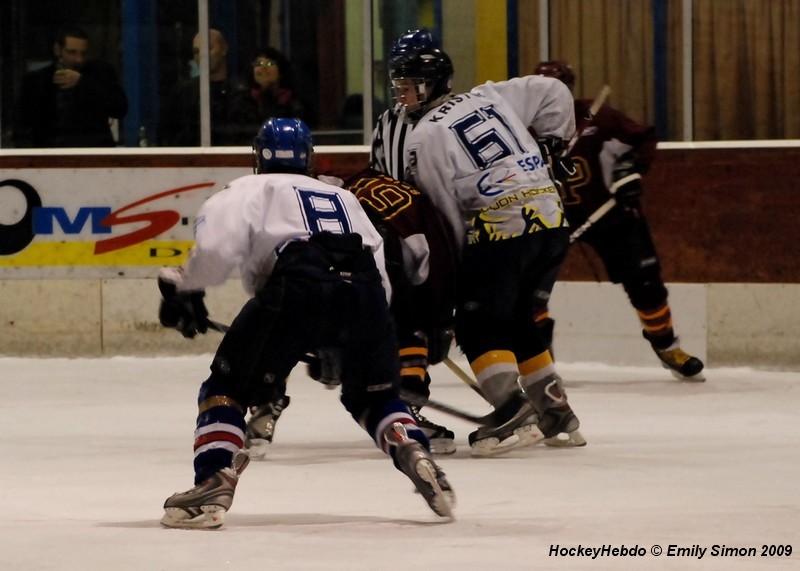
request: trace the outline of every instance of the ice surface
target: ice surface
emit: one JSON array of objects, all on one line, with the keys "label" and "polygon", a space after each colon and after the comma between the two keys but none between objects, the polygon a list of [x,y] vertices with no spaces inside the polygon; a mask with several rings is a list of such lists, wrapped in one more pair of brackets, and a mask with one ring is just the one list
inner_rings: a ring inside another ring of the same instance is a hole
[{"label": "ice surface", "polygon": [[[251,464],[243,477],[223,531],[167,530],[158,525],[164,498],[191,486],[192,437],[197,386],[206,376],[210,356],[173,358],[51,359],[0,359],[0,496],[6,515],[0,521],[0,570],[131,570],[434,569],[709,569],[800,568],[800,373],[711,368],[706,384],[679,383],[662,369],[576,364],[559,366],[589,445],[583,449],[534,448],[491,459],[470,459],[466,440],[470,425],[432,412],[428,415],[456,430],[460,451],[440,461],[458,495],[455,523],[440,524],[421,499],[341,407],[337,392],[326,390],[296,369],[288,385],[293,402],[279,422],[269,461]],[[729,546],[793,545],[792,558],[653,557],[548,557],[550,547],[605,546]],[[483,415],[486,406],[442,365],[433,369],[435,398]]]}]

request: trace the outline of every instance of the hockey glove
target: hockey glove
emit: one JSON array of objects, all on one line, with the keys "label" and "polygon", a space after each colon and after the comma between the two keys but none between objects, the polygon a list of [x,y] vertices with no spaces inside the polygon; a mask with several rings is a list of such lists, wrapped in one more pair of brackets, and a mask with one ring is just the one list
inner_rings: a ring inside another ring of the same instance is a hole
[{"label": "hockey glove", "polygon": [[449,351],[454,338],[454,331],[450,328],[433,330],[428,338],[428,365],[438,364],[448,357]]},{"label": "hockey glove", "polygon": [[562,139],[555,137],[540,137],[537,140],[544,162],[548,164],[552,175],[553,181],[558,186],[566,184],[570,177],[574,176],[576,172],[576,167],[570,156],[564,156],[565,143]]},{"label": "hockey glove", "polygon": [[193,338],[199,333],[205,334],[208,329],[208,312],[204,303],[205,291],[183,292],[178,292],[175,284],[159,277],[158,285],[163,298],[159,308],[159,319],[162,326],[177,329],[185,338]]},{"label": "hockey glove", "polygon": [[342,363],[341,356],[341,352],[335,348],[320,348],[314,353],[307,353],[303,359],[307,363],[308,374],[312,379],[317,381],[329,388],[333,388],[341,384]]},{"label": "hockey glove", "polygon": [[612,175],[612,185],[613,193],[618,203],[624,207],[629,208],[633,208],[638,207],[640,197],[642,193],[641,176],[639,172],[634,155],[629,152],[620,156],[614,168]]}]

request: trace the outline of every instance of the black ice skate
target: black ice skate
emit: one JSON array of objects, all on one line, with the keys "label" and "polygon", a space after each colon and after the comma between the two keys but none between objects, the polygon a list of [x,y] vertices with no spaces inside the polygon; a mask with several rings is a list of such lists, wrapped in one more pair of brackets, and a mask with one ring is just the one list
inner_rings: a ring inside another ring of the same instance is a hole
[{"label": "black ice skate", "polygon": [[274,401],[263,405],[250,407],[250,417],[247,423],[246,430],[245,449],[247,449],[252,460],[262,460],[266,457],[269,446],[273,440],[276,424],[283,411],[290,403],[289,395],[284,395]]},{"label": "black ice skate", "polygon": [[185,492],[173,494],[165,501],[164,508],[165,512],[161,520],[161,524],[171,528],[194,529],[218,529],[224,524],[225,514],[231,507],[235,490],[239,477],[249,463],[249,456],[241,450],[233,458],[232,466],[220,470],[204,481]]},{"label": "black ice skate", "polygon": [[537,425],[539,420],[531,403],[520,394],[515,393],[507,402],[496,410],[496,416],[500,421],[494,425],[483,426],[470,434],[468,438],[472,455],[480,457],[495,456],[519,448],[532,445],[542,440],[544,436]]},{"label": "black ice skate", "polygon": [[431,453],[435,455],[446,455],[454,453],[456,449],[454,438],[454,433],[443,425],[439,425],[431,421],[420,413],[420,406],[409,405],[410,411],[418,426],[427,436],[430,442]]},{"label": "black ice skate", "polygon": [[586,446],[586,441],[578,430],[580,423],[567,401],[567,397],[562,385],[559,375],[553,374],[545,378],[524,387],[518,379],[521,391],[537,412],[539,418],[538,427],[543,436],[544,444],[551,446],[570,447]]},{"label": "black ice skate", "polygon": [[415,440],[409,438],[403,423],[394,423],[384,431],[384,438],[395,450],[394,459],[398,468],[409,477],[419,493],[423,496],[429,507],[438,515],[444,518],[453,519],[452,509],[455,504],[455,495],[443,471],[439,468],[430,455],[420,443]]}]

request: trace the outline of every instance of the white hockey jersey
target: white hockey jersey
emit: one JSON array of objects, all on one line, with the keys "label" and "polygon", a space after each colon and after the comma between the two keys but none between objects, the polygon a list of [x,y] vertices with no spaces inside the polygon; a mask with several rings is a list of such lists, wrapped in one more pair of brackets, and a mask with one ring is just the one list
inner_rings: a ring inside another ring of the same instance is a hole
[{"label": "white hockey jersey", "polygon": [[274,267],[280,249],[290,241],[307,239],[313,234],[324,231],[340,234],[353,233],[361,234],[363,245],[372,251],[389,301],[391,289],[386,271],[382,239],[353,194],[340,188],[307,176],[295,174],[263,174],[244,176],[233,181],[203,204],[195,221],[195,245],[182,271],[165,269],[165,278],[176,283],[179,291],[197,290],[222,283],[238,266],[245,291],[251,296],[266,282]]},{"label": "white hockey jersey", "polygon": [[537,144],[527,129],[532,127],[538,135],[570,139],[575,129],[573,95],[561,81],[542,76],[527,76],[502,82],[487,82],[466,93],[452,96],[441,105],[428,111],[406,136],[405,160],[410,178],[436,205],[453,228],[459,243],[463,245],[465,236],[471,241],[477,240],[479,232],[487,233],[489,240],[507,239],[539,229],[565,226],[563,206]]}]

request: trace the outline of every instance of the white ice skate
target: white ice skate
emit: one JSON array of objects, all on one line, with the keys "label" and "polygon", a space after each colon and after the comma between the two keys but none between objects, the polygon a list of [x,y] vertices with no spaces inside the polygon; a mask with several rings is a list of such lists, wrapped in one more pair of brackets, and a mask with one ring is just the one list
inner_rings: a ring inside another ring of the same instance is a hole
[{"label": "white ice skate", "polygon": [[395,459],[398,466],[409,478],[432,510],[439,516],[450,520],[454,519],[452,509],[455,504],[455,495],[443,472],[434,461],[427,450],[417,441],[409,438],[404,425],[398,422],[391,425],[384,433],[384,437],[389,444],[395,448]]},{"label": "white ice skate", "polygon": [[160,523],[166,527],[188,529],[219,529],[224,523],[226,513],[231,507],[235,490],[239,477],[249,463],[249,457],[245,452],[241,451],[234,456],[232,466],[222,469],[188,491],[174,494],[165,501],[164,508],[165,512]]},{"label": "white ice skate", "polygon": [[537,425],[539,420],[531,403],[515,394],[511,399],[497,410],[497,416],[508,419],[498,425],[490,426],[482,426],[470,434],[468,438],[472,455],[478,457],[490,457],[505,453],[518,448],[534,445],[543,439],[544,435]]}]

